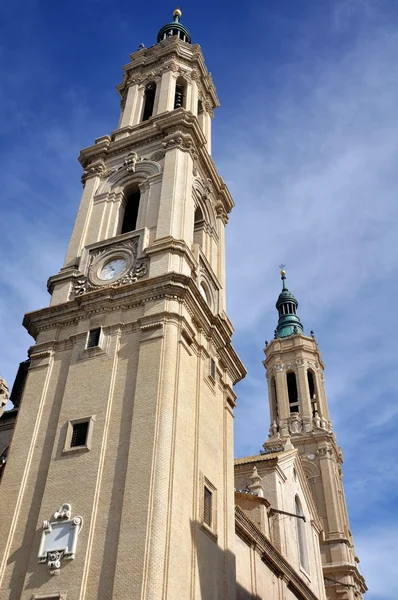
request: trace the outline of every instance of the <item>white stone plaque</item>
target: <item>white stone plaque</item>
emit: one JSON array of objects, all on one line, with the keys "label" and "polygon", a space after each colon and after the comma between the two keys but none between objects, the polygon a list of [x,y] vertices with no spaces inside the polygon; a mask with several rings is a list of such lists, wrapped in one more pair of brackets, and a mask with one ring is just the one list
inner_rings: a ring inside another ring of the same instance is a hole
[{"label": "white stone plaque", "polygon": [[71,504],[64,503],[54,514],[54,520],[43,522],[43,528],[38,557],[39,563],[47,562],[51,575],[55,575],[59,574],[62,559],[70,560],[75,558],[77,539],[83,525],[83,521],[82,517],[78,516],[71,518]]}]

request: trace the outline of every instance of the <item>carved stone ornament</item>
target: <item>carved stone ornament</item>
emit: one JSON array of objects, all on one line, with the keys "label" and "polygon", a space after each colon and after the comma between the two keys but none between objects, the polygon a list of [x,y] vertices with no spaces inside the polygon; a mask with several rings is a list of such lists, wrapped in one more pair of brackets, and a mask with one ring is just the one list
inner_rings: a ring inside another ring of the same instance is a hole
[{"label": "carved stone ornament", "polygon": [[71,505],[65,502],[54,514],[54,520],[43,522],[43,528],[38,556],[38,563],[47,563],[51,575],[59,575],[61,564],[62,559],[69,560],[73,560],[75,556],[78,536],[83,526],[83,518],[79,516],[71,518]]},{"label": "carved stone ornament", "polygon": [[302,432],[302,422],[300,417],[298,416],[292,416],[290,420],[289,429],[291,434],[298,434]]},{"label": "carved stone ornament", "polygon": [[135,172],[137,162],[142,161],[142,160],[141,156],[140,158],[137,153],[133,151],[134,152],[130,152],[123,163],[126,168],[127,172]]},{"label": "carved stone ornament", "polygon": [[90,177],[101,176],[106,170],[104,162],[100,158],[90,163],[84,170],[81,179],[83,186]]},{"label": "carved stone ornament", "polygon": [[[120,286],[133,283],[147,274],[148,264],[147,259],[137,259],[138,247],[138,237],[124,243],[94,251],[90,255],[89,261],[88,276],[83,275],[78,278],[74,286],[75,294],[78,296],[90,291],[104,288],[106,286]],[[113,261],[119,261],[123,266],[118,274],[113,277],[111,271],[105,278],[102,274],[106,269],[107,265],[112,264]]]},{"label": "carved stone ornament", "polygon": [[198,156],[193,141],[190,139],[185,139],[181,136],[177,136],[162,143],[164,150],[168,150],[174,148],[178,148],[183,151],[191,153],[193,160],[197,160]]}]

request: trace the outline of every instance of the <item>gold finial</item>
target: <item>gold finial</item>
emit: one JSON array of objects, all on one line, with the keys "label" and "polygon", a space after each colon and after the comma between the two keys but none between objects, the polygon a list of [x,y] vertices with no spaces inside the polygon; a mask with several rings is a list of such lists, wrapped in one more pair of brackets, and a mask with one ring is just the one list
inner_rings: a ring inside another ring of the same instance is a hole
[{"label": "gold finial", "polygon": [[173,17],[176,17],[181,18],[182,14],[182,11],[177,7],[174,11],[173,13]]},{"label": "gold finial", "polygon": [[280,273],[282,277],[283,276],[286,275],[286,271],[284,269],[286,265],[285,264],[281,264],[280,266],[279,264],[279,268],[281,269]]}]

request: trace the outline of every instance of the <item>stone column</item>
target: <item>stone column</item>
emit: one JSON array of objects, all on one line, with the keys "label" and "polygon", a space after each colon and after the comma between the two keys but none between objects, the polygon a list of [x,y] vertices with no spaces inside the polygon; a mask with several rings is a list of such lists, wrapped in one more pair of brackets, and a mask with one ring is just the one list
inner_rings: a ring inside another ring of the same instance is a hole
[{"label": "stone column", "polygon": [[138,96],[138,83],[129,87],[127,94],[126,102],[121,116],[119,124],[119,129],[134,124],[133,119],[135,112]]},{"label": "stone column", "polygon": [[174,106],[175,87],[176,81],[176,77],[172,71],[166,71],[162,76],[160,84],[160,89],[158,107],[158,114],[172,110],[173,110]]}]

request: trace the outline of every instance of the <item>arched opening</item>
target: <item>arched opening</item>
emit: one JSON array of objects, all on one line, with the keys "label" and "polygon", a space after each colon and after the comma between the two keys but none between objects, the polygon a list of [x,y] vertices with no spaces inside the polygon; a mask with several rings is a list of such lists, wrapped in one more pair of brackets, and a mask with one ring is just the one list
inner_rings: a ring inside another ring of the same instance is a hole
[{"label": "arched opening", "polygon": [[275,377],[272,377],[270,383],[271,403],[272,419],[277,422],[279,417],[278,410],[277,391]]},{"label": "arched opening", "polygon": [[318,409],[317,402],[317,398],[315,382],[315,376],[312,370],[307,370],[307,378],[309,390],[310,399],[312,408],[312,413],[314,417],[316,415],[315,414]]},{"label": "arched opening", "polygon": [[296,516],[301,518],[296,518],[297,524],[297,532],[299,552],[299,558],[301,567],[306,571],[309,572],[306,540],[305,531],[305,523],[303,517],[304,515],[302,509],[301,503],[297,495],[295,498],[295,512]]},{"label": "arched opening", "polygon": [[176,82],[175,96],[174,103],[174,109],[180,108],[181,107],[185,108],[186,94],[186,83],[184,79],[182,78],[178,78]]},{"label": "arched opening", "polygon": [[205,300],[207,304],[211,307],[211,296],[207,284],[202,281],[200,284],[199,289],[202,296]]},{"label": "arched opening", "polygon": [[125,190],[124,214],[121,229],[121,234],[133,231],[137,228],[137,222],[138,212],[140,200],[140,191],[136,185]]},{"label": "arched opening", "polygon": [[299,413],[300,410],[299,407],[298,391],[297,386],[296,376],[294,372],[288,372],[286,377],[287,381],[288,394],[289,402],[290,413]]},{"label": "arched opening", "polygon": [[144,107],[142,121],[148,120],[153,114],[156,90],[156,82],[151,82],[145,87],[144,102]]},{"label": "arched opening", "polygon": [[203,233],[205,221],[204,218],[203,213],[200,207],[198,206],[195,211],[194,219],[193,242],[197,244],[201,247],[203,247]]}]

